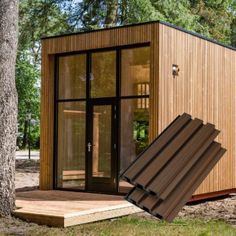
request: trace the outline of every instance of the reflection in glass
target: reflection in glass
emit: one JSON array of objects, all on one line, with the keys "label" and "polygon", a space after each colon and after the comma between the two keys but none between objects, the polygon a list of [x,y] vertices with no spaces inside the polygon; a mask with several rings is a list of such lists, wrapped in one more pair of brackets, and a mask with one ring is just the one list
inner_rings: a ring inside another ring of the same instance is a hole
[{"label": "reflection in glass", "polygon": [[[120,133],[121,131],[120,144],[120,170],[121,172],[129,166],[130,164],[137,156],[140,153],[148,146],[149,142],[149,109],[148,105],[149,98],[140,98],[136,99],[121,99],[121,126]],[[130,187],[130,185],[125,183],[124,181],[120,180],[119,187],[119,192],[126,192]],[[144,103],[143,101],[140,106],[140,99],[144,99]]]},{"label": "reflection in glass", "polygon": [[86,96],[86,55],[84,54],[81,54],[77,55],[65,56],[59,57],[59,69],[58,74],[59,72],[59,99],[66,99],[85,98]]},{"label": "reflection in glass", "polygon": [[94,53],[92,55],[92,65],[90,77],[91,85],[91,97],[114,97],[116,94],[116,52],[114,51],[108,51],[104,52],[100,52]]},{"label": "reflection in glass", "polygon": [[150,48],[148,47],[139,47],[141,48],[126,49],[122,50],[121,61],[121,95],[123,96],[142,95],[149,95],[150,70]]},{"label": "reflection in glass", "polygon": [[58,146],[57,181],[57,187],[62,188],[85,189],[85,129],[86,115],[85,102],[69,102],[65,103],[58,103]]},{"label": "reflection in glass", "polygon": [[92,173],[93,177],[110,177],[111,175],[111,120],[111,115],[112,111],[110,105],[97,105],[99,106],[94,106],[93,113],[93,142],[92,169]]}]

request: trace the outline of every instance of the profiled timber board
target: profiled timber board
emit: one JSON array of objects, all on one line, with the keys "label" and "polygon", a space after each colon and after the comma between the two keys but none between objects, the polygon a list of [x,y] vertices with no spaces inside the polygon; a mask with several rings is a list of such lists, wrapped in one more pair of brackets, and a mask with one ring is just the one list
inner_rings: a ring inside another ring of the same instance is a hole
[{"label": "profiled timber board", "polygon": [[126,197],[126,199],[155,216],[168,221],[172,221],[194,192],[210,172],[226,151],[220,144],[214,141],[219,133],[213,124],[205,124],[199,119],[192,119],[188,114],[184,113],[183,115],[177,117],[157,138],[123,173],[123,178],[135,186]]},{"label": "profiled timber board", "polygon": [[224,154],[226,150],[222,148],[219,143],[213,142],[210,146],[205,152],[199,159],[195,166],[193,166],[182,180],[175,188],[169,196],[163,200],[156,195],[151,194],[142,189],[138,187],[133,188],[126,198],[130,202],[143,209],[153,215],[159,218],[164,219],[170,222],[176,217],[178,213],[181,209],[191,197],[193,193],[201,183],[204,180],[211,170]]},{"label": "profiled timber board", "polygon": [[[158,196],[162,200],[166,199],[176,187],[199,160],[205,152],[211,145],[214,140],[219,133],[212,124],[203,124],[202,120],[189,118],[190,116],[184,113],[184,114],[178,117],[163,132],[131,165],[122,175],[124,179],[138,187],[148,192]],[[148,151],[150,147],[151,151]]]},{"label": "profiled timber board", "polygon": [[59,191],[29,191],[27,192],[23,192],[17,193],[16,202],[17,208],[14,213],[15,216],[28,221],[51,226],[60,227],[65,227],[98,221],[127,215],[135,213],[142,212],[141,208],[136,207],[124,200],[122,196],[100,194]]}]

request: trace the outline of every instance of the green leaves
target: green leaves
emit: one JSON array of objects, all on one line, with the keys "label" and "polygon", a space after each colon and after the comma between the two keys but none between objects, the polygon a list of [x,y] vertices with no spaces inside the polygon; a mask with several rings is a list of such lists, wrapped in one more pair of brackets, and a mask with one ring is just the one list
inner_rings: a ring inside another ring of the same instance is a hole
[{"label": "green leaves", "polygon": [[[33,115],[34,119],[39,120],[39,101],[40,82],[41,46],[40,37],[83,30],[87,30],[126,24],[151,21],[154,20],[163,20],[192,31],[194,31],[224,43],[236,46],[236,0],[181,0],[177,1],[167,0],[113,0],[115,1],[104,0],[20,0],[19,21],[19,41],[16,74],[16,83],[19,96],[19,103],[18,107],[19,111],[19,131],[22,136],[26,135],[25,118],[25,114],[30,111]],[[39,130],[38,123],[36,128]]]},{"label": "green leaves", "polygon": [[32,144],[35,144],[34,147],[38,147],[39,141],[39,105],[40,101],[39,86],[39,78],[40,74],[38,69],[32,64],[30,60],[30,56],[25,52],[19,52],[17,57],[16,70],[16,85],[18,93],[18,134],[19,132],[18,139],[18,146],[25,147],[25,144],[28,133],[26,119],[27,113],[32,113],[32,119],[36,121],[36,124],[32,128],[32,132],[35,133],[34,138],[32,141]]},{"label": "green leaves", "polygon": [[32,119],[36,121],[31,130],[31,142],[35,148],[39,148],[39,125],[40,111],[39,107],[40,103],[40,82],[41,54],[41,46],[40,37],[45,36],[64,33],[72,28],[68,23],[66,13],[61,10],[58,4],[63,1],[47,0],[20,0],[19,19],[19,37],[18,52],[16,68],[16,85],[18,93],[18,146],[25,149],[28,132],[28,124],[26,121],[26,114],[30,112],[32,115]]}]

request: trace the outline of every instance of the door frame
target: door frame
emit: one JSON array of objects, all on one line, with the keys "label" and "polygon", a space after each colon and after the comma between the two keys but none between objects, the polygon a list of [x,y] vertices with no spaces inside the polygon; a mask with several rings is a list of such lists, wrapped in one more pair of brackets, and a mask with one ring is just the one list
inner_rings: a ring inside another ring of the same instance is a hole
[{"label": "door frame", "polygon": [[[88,161],[86,157],[85,164],[85,169],[86,173],[85,178],[85,186],[84,190],[79,189],[75,189],[63,188],[57,187],[58,172],[57,168],[58,168],[57,152],[58,144],[58,104],[61,102],[67,102],[86,101],[86,119],[87,119],[89,103],[100,102],[104,102],[111,101],[116,104],[116,116],[117,116],[115,128],[116,128],[116,144],[117,142],[116,151],[116,171],[115,175],[116,181],[116,191],[111,193],[116,194],[123,195],[123,193],[119,193],[119,180],[120,162],[119,158],[120,152],[120,129],[119,131],[120,123],[120,106],[121,98],[139,98],[139,96],[121,96],[121,85],[120,87],[121,79],[121,49],[129,49],[143,47],[150,47],[150,42],[143,42],[145,43],[140,43],[128,45],[123,45],[112,47],[108,47],[93,49],[83,50],[79,51],[67,52],[55,54],[54,69],[54,123],[53,162],[53,177],[52,181],[53,189],[61,190],[65,191],[86,192],[90,192],[88,188]],[[59,99],[58,94],[59,76],[59,57],[75,55],[79,55],[80,54],[86,54],[86,79],[87,77],[86,85],[86,99]],[[95,52],[103,52],[110,51],[112,50],[116,51],[116,96],[107,98],[91,98],[90,93],[90,79],[88,79],[91,71],[91,54]],[[88,127],[87,129],[88,122],[86,122],[86,137],[85,150],[87,150],[87,143],[88,137],[87,133]],[[149,95],[145,95],[142,97],[149,97]],[[110,192],[103,192],[108,194],[112,192]]]}]

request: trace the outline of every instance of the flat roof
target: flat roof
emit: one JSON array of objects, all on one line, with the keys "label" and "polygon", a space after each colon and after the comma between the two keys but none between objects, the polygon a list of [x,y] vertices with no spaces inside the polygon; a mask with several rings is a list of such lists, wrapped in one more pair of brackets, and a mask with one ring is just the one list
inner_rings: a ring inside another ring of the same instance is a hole
[{"label": "flat roof", "polygon": [[82,34],[86,34],[95,32],[102,31],[117,29],[121,28],[132,27],[142,25],[155,23],[159,23],[175,29],[186,33],[210,42],[226,48],[236,51],[236,48],[234,47],[218,41],[207,37],[195,32],[188,30],[167,22],[159,20],[155,21],[151,21],[133,24],[129,24],[120,26],[109,27],[107,28],[103,28],[92,30],[87,30],[70,33],[67,33],[58,35],[46,36],[41,38],[41,40],[56,38],[68,36],[78,35]]}]

